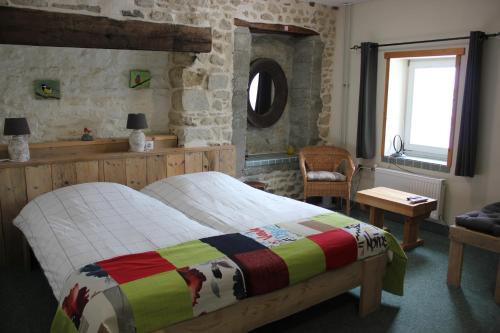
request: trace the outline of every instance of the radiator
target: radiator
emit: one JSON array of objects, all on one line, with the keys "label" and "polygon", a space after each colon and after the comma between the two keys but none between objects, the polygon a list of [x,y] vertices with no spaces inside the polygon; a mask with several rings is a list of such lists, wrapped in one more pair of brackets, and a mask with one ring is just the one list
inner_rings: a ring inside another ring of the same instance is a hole
[{"label": "radiator", "polygon": [[445,185],[445,180],[404,172],[383,168],[375,168],[375,187],[379,187],[379,186],[391,188],[428,197],[438,200],[437,209],[431,213],[431,218],[440,222],[443,220],[442,215],[444,203]]}]

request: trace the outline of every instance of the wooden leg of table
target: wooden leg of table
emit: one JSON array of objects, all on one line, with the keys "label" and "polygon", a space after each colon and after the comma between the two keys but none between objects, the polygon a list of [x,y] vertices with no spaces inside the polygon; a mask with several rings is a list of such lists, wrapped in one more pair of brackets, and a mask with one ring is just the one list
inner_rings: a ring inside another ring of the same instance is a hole
[{"label": "wooden leg of table", "polygon": [[463,258],[463,254],[464,244],[451,239],[450,242],[449,254],[448,263],[448,270],[447,281],[448,285],[455,287],[460,287],[461,281],[461,277]]},{"label": "wooden leg of table", "polygon": [[349,216],[350,216],[350,198],[348,197],[344,200],[346,200],[346,215]]},{"label": "wooden leg of table", "polygon": [[495,301],[499,306],[500,304],[500,258],[499,261],[497,271],[496,285],[495,292]]},{"label": "wooden leg of table", "polygon": [[385,256],[378,256],[366,259],[363,263],[363,271],[359,309],[360,316],[363,317],[375,311],[380,307],[382,290],[383,278],[385,273],[387,257]]},{"label": "wooden leg of table", "polygon": [[375,207],[370,207],[370,224],[371,224],[379,228],[383,228],[384,226],[384,211]]},{"label": "wooden leg of table", "polygon": [[404,250],[410,250],[421,245],[425,242],[421,239],[419,239],[419,223],[424,218],[420,217],[407,217],[404,224],[404,230],[403,241],[401,245]]}]

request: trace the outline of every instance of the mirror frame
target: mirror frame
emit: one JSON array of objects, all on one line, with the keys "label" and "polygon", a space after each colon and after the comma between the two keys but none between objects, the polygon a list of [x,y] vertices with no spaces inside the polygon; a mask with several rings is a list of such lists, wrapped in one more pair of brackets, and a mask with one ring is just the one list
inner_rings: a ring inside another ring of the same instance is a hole
[{"label": "mirror frame", "polygon": [[[250,124],[258,128],[265,128],[274,125],[280,118],[283,113],[286,106],[288,95],[288,85],[286,76],[280,65],[274,60],[267,58],[260,58],[255,60],[251,63],[250,70],[249,81],[247,91],[247,119]],[[269,110],[265,113],[259,114],[253,110],[250,103],[249,94],[250,86],[255,76],[261,72],[266,72],[271,76],[274,86],[274,98]]]}]

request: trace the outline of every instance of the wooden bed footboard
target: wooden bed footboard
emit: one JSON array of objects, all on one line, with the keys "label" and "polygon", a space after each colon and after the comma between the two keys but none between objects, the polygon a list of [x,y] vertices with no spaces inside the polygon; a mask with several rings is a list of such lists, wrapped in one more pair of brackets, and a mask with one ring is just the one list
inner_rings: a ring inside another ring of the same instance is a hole
[{"label": "wooden bed footboard", "polygon": [[156,333],[199,332],[245,332],[286,317],[346,292],[356,287],[361,286],[359,313],[361,317],[365,316],[377,310],[381,303],[382,281],[386,270],[387,256],[385,253],[356,262],[342,268],[324,273],[308,280],[270,293],[245,299],[235,304],[217,311],[156,331]]}]

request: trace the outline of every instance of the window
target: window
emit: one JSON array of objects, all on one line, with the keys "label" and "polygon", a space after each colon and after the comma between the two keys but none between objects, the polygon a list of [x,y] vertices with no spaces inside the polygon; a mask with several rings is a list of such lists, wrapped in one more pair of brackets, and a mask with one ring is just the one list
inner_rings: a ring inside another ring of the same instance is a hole
[{"label": "window", "polygon": [[460,55],[464,54],[464,49],[446,49],[438,50],[399,52],[389,52],[385,54],[387,68],[385,105],[382,153],[382,157],[390,156],[396,152],[393,143],[395,137],[400,136],[404,143],[404,153],[406,158],[431,160],[439,164],[451,165],[453,138],[455,119],[457,86],[460,62]]}]

